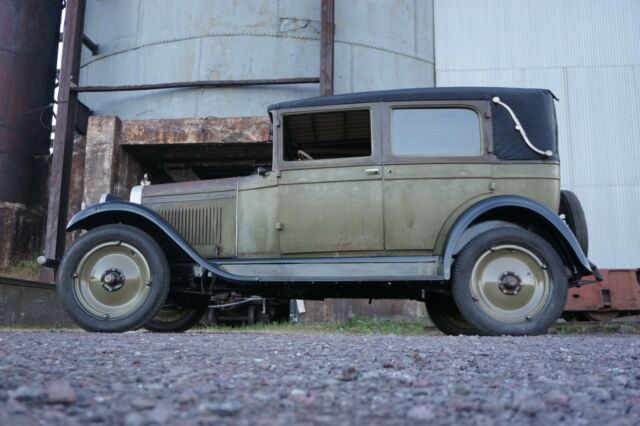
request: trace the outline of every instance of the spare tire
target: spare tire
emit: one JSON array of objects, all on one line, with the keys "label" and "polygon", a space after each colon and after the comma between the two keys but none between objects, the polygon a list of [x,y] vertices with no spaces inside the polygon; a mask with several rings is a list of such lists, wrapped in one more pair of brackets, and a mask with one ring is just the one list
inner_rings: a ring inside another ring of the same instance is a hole
[{"label": "spare tire", "polygon": [[588,230],[584,211],[578,198],[574,193],[568,190],[561,190],[559,214],[564,214],[567,225],[573,232],[585,255],[588,255]]}]

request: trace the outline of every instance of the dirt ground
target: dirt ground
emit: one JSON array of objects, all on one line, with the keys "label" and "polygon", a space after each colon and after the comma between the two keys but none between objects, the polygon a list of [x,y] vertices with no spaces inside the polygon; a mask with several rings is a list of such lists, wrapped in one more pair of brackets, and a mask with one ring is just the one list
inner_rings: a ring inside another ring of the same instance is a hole
[{"label": "dirt ground", "polygon": [[66,332],[0,332],[0,425],[148,424],[311,425],[501,424],[634,425],[640,424],[640,335],[563,335],[515,338],[322,334],[188,333],[180,335],[165,335],[137,332],[113,335]]}]

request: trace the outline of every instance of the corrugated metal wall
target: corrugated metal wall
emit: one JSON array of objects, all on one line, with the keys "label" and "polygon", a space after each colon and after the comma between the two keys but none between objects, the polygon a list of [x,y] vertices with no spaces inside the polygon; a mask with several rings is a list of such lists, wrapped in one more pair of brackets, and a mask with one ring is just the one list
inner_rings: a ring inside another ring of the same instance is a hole
[{"label": "corrugated metal wall", "polygon": [[640,0],[436,0],[434,5],[436,81],[437,86],[471,86],[488,85],[550,88],[560,99],[557,105],[559,122],[562,186],[577,193],[586,211],[591,239],[590,258],[602,268],[634,268],[640,265]]}]

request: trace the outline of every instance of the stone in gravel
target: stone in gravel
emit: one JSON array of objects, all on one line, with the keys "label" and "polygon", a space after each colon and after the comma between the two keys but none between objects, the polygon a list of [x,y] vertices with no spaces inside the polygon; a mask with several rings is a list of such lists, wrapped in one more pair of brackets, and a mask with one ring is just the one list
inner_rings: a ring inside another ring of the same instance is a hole
[{"label": "stone in gravel", "polygon": [[608,390],[596,387],[591,387],[588,391],[594,396],[595,396],[597,401],[600,402],[605,402],[610,401],[612,397],[610,392]]},{"label": "stone in gravel", "polygon": [[380,377],[380,374],[376,371],[367,371],[362,374],[362,378],[365,379],[376,379]]},{"label": "stone in gravel", "polygon": [[551,405],[564,407],[568,407],[570,404],[570,400],[569,396],[560,390],[555,389],[550,391],[546,394],[544,398],[547,403]]},{"label": "stone in gravel", "polygon": [[76,394],[68,380],[63,378],[49,382],[46,386],[45,391],[47,403],[52,404],[72,404],[76,402]]},{"label": "stone in gravel", "polygon": [[154,408],[157,402],[153,400],[148,398],[138,396],[133,398],[130,403],[132,407],[141,410]]},{"label": "stone in gravel", "polygon": [[341,373],[340,380],[345,381],[352,381],[357,379],[359,374],[357,369],[354,367],[345,367],[342,371]]},{"label": "stone in gravel", "polygon": [[300,404],[306,405],[310,405],[313,404],[314,400],[308,392],[301,389],[293,389],[290,394],[290,398],[294,401]]},{"label": "stone in gravel", "polygon": [[432,421],[436,418],[436,414],[432,406],[420,405],[421,406],[416,406],[410,409],[406,416],[410,419],[420,421],[428,421],[426,422]]},{"label": "stone in gravel", "polygon": [[530,396],[528,397],[522,398],[519,402],[517,407],[519,411],[526,414],[530,416],[534,416],[538,413],[544,411],[546,407],[542,400],[536,396]]},{"label": "stone in gravel", "polygon": [[9,392],[9,397],[18,401],[34,401],[39,400],[42,396],[42,390],[36,386],[32,386],[22,385],[14,391]]},{"label": "stone in gravel", "polygon": [[126,415],[124,421],[124,425],[127,426],[141,426],[145,423],[145,419],[140,414],[136,412],[133,412]]},{"label": "stone in gravel", "polygon": [[147,421],[150,423],[160,424],[164,424],[168,421],[171,416],[171,411],[166,405],[162,404],[157,406],[152,410],[148,413]]},{"label": "stone in gravel", "polygon": [[223,416],[232,416],[238,414],[242,410],[242,406],[240,403],[233,401],[227,401],[223,402],[206,402],[199,405],[198,409],[201,413],[206,414],[215,414]]},{"label": "stone in gravel", "polygon": [[613,377],[613,382],[615,383],[626,387],[629,383],[629,379],[626,376],[620,375]]}]

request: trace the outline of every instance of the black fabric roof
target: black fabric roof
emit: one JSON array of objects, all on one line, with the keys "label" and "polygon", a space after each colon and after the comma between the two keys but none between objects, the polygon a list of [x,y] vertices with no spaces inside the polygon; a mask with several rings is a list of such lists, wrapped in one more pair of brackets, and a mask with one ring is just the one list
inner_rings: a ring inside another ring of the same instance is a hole
[{"label": "black fabric roof", "polygon": [[277,103],[269,106],[267,111],[286,109],[321,106],[379,102],[414,101],[463,100],[490,100],[495,96],[505,99],[509,97],[554,96],[549,90],[542,89],[477,87],[441,87],[437,88],[418,88],[363,92],[308,98]]},{"label": "black fabric roof", "polygon": [[454,100],[491,101],[495,95],[512,108],[534,146],[542,150],[551,150],[554,155],[548,159],[534,152],[527,147],[508,112],[502,107],[492,103],[494,152],[499,159],[510,160],[540,160],[557,161],[557,126],[553,101],[555,97],[551,91],[544,89],[481,87],[441,87],[439,88],[426,88],[404,89],[355,93],[302,99],[278,103],[269,106],[267,111],[309,107],[381,102],[416,101],[445,101]]}]

